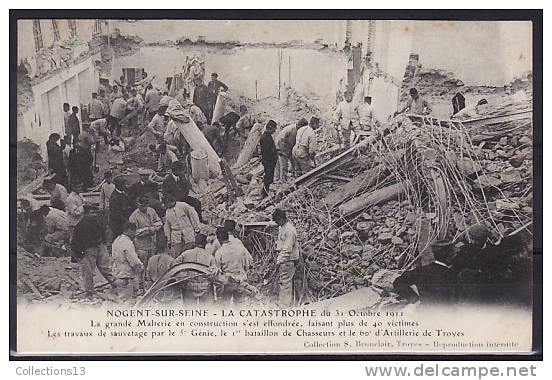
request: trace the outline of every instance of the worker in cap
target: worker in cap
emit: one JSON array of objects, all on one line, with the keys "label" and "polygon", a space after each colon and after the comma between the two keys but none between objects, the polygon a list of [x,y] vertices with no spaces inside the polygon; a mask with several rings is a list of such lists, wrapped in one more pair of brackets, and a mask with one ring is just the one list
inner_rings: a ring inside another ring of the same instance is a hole
[{"label": "worker in cap", "polygon": [[145,269],[149,260],[155,253],[156,233],[162,228],[163,224],[160,218],[154,209],[149,206],[149,199],[147,195],[143,195],[138,198],[137,204],[138,208],[129,216],[129,222],[135,224],[137,228],[134,241],[136,252],[140,260],[144,265],[144,269],[139,273],[137,279],[140,289],[144,291],[145,277]]},{"label": "worker in cap", "polygon": [[211,75],[211,80],[208,84],[207,88],[208,92],[210,110],[210,114],[205,116],[210,120],[211,120],[219,92],[223,91],[224,92],[228,90],[228,86],[222,82],[218,78],[218,74],[214,72]]},{"label": "worker in cap", "polygon": [[148,128],[153,135],[157,138],[162,138],[166,130],[165,115],[167,109],[171,100],[169,96],[164,96],[160,99],[158,108],[155,114],[152,118],[148,125]]},{"label": "worker in cap", "polygon": [[279,171],[278,178],[281,182],[287,182],[288,176],[288,169],[291,163],[293,173],[296,175],[299,171],[296,163],[292,156],[293,147],[295,146],[297,133],[299,129],[308,125],[306,118],[300,118],[297,122],[284,127],[278,134],[275,140],[278,152]]},{"label": "worker in cap", "polygon": [[158,191],[158,185],[151,180],[151,178],[153,171],[147,168],[141,168],[137,171],[140,177],[140,181],[133,184],[128,188],[127,194],[132,208],[139,207],[138,202],[140,197],[145,196],[149,199],[149,206],[155,210],[161,216],[164,214],[162,205],[159,200]]},{"label": "worker in cap", "polygon": [[128,223],[128,218],[131,212],[131,206],[130,201],[125,192],[126,188],[126,183],[122,177],[115,177],[114,182],[115,188],[110,196],[109,209],[109,218],[110,226],[112,230],[114,238],[123,233],[125,224]]}]

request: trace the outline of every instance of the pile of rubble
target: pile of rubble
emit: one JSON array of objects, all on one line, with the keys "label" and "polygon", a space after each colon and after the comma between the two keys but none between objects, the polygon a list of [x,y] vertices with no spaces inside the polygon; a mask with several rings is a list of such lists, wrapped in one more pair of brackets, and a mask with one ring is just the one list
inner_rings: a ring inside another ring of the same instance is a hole
[{"label": "pile of rubble", "polygon": [[[287,185],[278,187],[276,195],[260,203],[239,201],[228,208],[228,213],[244,226],[244,240],[258,261],[252,279],[254,285],[269,295],[276,282],[276,272],[274,268],[276,228],[269,221],[274,207],[283,207],[299,231],[303,254],[298,298],[304,303],[314,302],[348,293],[357,288],[391,281],[388,273],[397,274],[416,265],[428,263],[434,259],[429,245],[438,238],[451,240],[460,247],[467,227],[479,223],[484,224],[491,230],[491,239],[495,244],[510,233],[523,230],[531,232],[532,212],[532,127],[530,119],[512,120],[472,129],[459,122],[401,115],[382,127],[378,135],[364,140],[348,151],[333,151],[332,157],[321,160],[324,164]],[[246,180],[250,183],[261,183],[262,168],[254,158],[248,163]]]}]

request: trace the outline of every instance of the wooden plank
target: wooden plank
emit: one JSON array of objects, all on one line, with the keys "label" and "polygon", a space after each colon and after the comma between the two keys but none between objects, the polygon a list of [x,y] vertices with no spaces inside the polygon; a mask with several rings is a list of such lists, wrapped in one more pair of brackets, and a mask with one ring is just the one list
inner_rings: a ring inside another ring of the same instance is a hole
[{"label": "wooden plank", "polygon": [[397,183],[374,191],[369,193],[366,193],[345,203],[339,207],[339,210],[342,215],[347,216],[351,215],[364,209],[367,207],[383,203],[396,198],[406,190],[404,183]]},{"label": "wooden plank", "polygon": [[24,277],[20,280],[27,286],[28,286],[31,291],[37,296],[41,299],[43,299],[45,298],[42,294],[28,277]]},{"label": "wooden plank", "polygon": [[532,118],[533,112],[531,109],[530,111],[525,111],[499,115],[463,120],[457,120],[453,119],[449,120],[440,119],[435,117],[412,114],[405,115],[413,122],[420,122],[424,121],[432,125],[438,125],[444,127],[448,127],[451,123],[457,126],[461,124],[465,126],[465,127],[476,128],[486,125],[490,125],[512,121],[521,120],[529,118]]},{"label": "wooden plank", "polygon": [[375,184],[377,180],[385,174],[387,174],[387,172],[383,166],[379,165],[366,171],[349,182],[339,187],[327,195],[320,201],[320,205],[324,204],[331,207],[334,207],[340,204],[350,197],[354,196],[360,191]]},{"label": "wooden plank", "polygon": [[332,174],[325,174],[325,177],[329,179],[333,179],[346,182],[351,182],[352,180],[352,178],[338,175]]},{"label": "wooden plank", "polygon": [[299,186],[316,176],[325,173],[339,165],[346,159],[360,148],[362,148],[368,145],[368,140],[364,140],[361,142],[351,147],[335,157],[329,160],[314,168],[310,171],[295,179],[294,184],[295,186]]},{"label": "wooden plank", "polygon": [[532,118],[533,112],[532,110],[528,111],[525,111],[496,116],[491,116],[487,117],[470,119],[466,120],[451,120],[457,123],[457,121],[461,122],[464,126],[469,127],[475,128],[480,127],[484,125],[489,125],[507,122],[512,121],[521,120],[529,118]]}]

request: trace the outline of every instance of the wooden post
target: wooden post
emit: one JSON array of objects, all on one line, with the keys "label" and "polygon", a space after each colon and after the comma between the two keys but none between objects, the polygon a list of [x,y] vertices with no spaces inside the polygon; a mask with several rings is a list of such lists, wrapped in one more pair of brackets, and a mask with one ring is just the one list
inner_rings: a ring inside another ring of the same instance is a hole
[{"label": "wooden post", "polygon": [[258,91],[257,80],[255,80],[255,99],[258,100]]},{"label": "wooden post", "polygon": [[280,101],[281,83],[281,53],[279,48],[278,50],[278,98]]},{"label": "wooden post", "polygon": [[292,88],[291,87],[291,55],[289,55],[288,58],[288,87]]}]

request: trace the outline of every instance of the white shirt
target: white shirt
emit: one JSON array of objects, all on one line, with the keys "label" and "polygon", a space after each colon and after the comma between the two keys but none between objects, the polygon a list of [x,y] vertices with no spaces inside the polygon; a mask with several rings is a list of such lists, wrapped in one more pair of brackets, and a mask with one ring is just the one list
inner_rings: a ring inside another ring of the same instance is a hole
[{"label": "white shirt", "polygon": [[348,102],[344,100],[338,104],[336,111],[336,117],[340,124],[343,129],[352,129],[351,123],[353,122],[354,118],[355,108],[352,102]]}]

